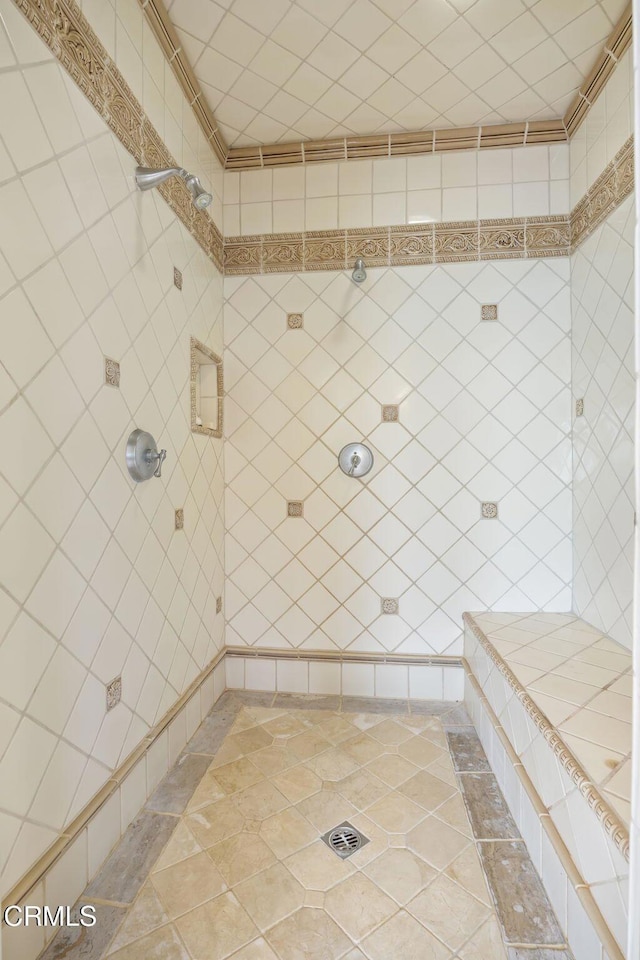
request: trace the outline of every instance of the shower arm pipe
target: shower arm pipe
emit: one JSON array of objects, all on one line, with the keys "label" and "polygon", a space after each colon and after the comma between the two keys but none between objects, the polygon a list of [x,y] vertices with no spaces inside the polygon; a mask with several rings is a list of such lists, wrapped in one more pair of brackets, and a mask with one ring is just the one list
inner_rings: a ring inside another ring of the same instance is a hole
[{"label": "shower arm pipe", "polygon": [[137,166],[135,173],[136,182],[139,189],[143,191],[150,190],[161,185],[173,176],[180,176],[185,182],[190,175],[184,168],[176,167],[160,169],[147,167]]}]

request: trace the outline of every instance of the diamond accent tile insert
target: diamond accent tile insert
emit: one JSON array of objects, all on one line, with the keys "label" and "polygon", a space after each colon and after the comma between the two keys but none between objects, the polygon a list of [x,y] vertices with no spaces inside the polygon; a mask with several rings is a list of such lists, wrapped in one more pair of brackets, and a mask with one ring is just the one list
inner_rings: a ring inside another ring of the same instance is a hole
[{"label": "diamond accent tile insert", "polygon": [[122,694],[122,678],[119,676],[110,681],[106,686],[106,705],[107,711],[112,710],[120,702]]},{"label": "diamond accent tile insert", "polygon": [[386,615],[395,614],[399,614],[399,600],[396,598],[381,598],[381,612]]},{"label": "diamond accent tile insert", "polygon": [[287,516],[294,518],[299,518],[303,517],[303,501],[287,501]]},{"label": "diamond accent tile insert", "polygon": [[585,403],[583,398],[581,398],[576,400],[575,405],[575,413],[576,417],[580,417],[584,416],[584,410],[585,408],[584,403]]},{"label": "diamond accent tile insert", "polygon": [[183,288],[183,274],[177,267],[173,267],[173,281],[176,288],[181,291]]},{"label": "diamond accent tile insert", "polygon": [[496,519],[498,516],[498,504],[495,502],[483,502],[481,505],[481,514],[483,518],[490,519]]},{"label": "diamond accent tile insert", "polygon": [[217,596],[219,597],[216,597],[216,614],[218,614],[222,612],[223,604],[223,600],[221,596]]},{"label": "diamond accent tile insert", "polygon": [[398,405],[382,405],[382,422],[386,423],[399,422],[399,409]]},{"label": "diamond accent tile insert", "polygon": [[496,321],[498,318],[498,306],[495,304],[484,304],[481,308],[481,317],[482,321]]},{"label": "diamond accent tile insert", "polygon": [[287,327],[292,330],[303,329],[303,313],[291,313],[287,315]]},{"label": "diamond accent tile insert", "polygon": [[184,508],[177,508],[175,511],[175,530],[184,530]]},{"label": "diamond accent tile insert", "polygon": [[105,362],[105,383],[110,386],[119,387],[120,385],[120,364],[116,361],[110,358],[105,357],[104,364]]}]

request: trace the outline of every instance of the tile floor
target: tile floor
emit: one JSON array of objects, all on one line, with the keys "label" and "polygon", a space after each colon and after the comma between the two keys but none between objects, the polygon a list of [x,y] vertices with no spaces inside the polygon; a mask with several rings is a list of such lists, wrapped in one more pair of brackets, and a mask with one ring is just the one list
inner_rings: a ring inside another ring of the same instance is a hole
[{"label": "tile floor", "polygon": [[628,827],[630,818],[632,710],[632,652],[612,640],[592,626],[572,615],[554,614],[534,615],[489,613],[471,615],[476,623],[536,704],[540,707],[603,796],[619,814]]},{"label": "tile floor", "polygon": [[[552,947],[554,960],[571,960],[563,936],[463,706],[454,703],[355,701],[349,699],[227,693],[201,726],[177,764],[82,897],[100,905],[97,930],[74,945],[72,932],[60,934],[45,953],[47,960],[63,957],[73,960],[292,960],[385,960],[401,956],[407,960],[514,960],[523,956],[536,960]],[[342,860],[319,839],[323,833],[346,819],[371,840],[347,860]],[[163,818],[173,833],[159,856],[149,818]]]}]

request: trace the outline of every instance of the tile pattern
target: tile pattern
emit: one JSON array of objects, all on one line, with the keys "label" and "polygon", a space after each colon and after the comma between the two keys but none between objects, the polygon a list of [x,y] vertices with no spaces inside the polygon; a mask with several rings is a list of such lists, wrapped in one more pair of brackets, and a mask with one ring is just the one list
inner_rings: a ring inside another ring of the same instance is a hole
[{"label": "tile pattern", "polygon": [[287,327],[292,330],[303,329],[303,314],[299,313],[291,313],[287,315]]},{"label": "tile pattern", "polygon": [[121,701],[122,693],[122,677],[117,677],[107,684],[106,689],[106,707],[107,711],[112,710]]},{"label": "tile pattern", "polygon": [[175,511],[175,530],[184,530],[184,508],[177,508]]},{"label": "tile pattern", "polygon": [[[211,728],[204,740],[200,729],[151,802],[153,812],[145,812],[84,895],[126,906],[125,918],[108,946],[91,929],[80,946],[68,930],[58,936],[45,956],[47,960],[63,954],[70,960],[103,960],[105,956],[129,960],[156,954],[173,958],[257,956],[288,960],[304,955],[312,960],[346,956],[389,957],[400,946],[411,956],[432,956],[441,960],[487,956],[504,960],[508,889],[499,883],[489,891],[481,868],[482,847],[493,844],[481,831],[472,831],[464,803],[478,825],[483,819],[469,782],[482,777],[495,811],[493,835],[510,826],[500,807],[501,797],[490,772],[454,774],[457,744],[463,742],[470,757],[480,747],[463,708],[455,704],[423,702],[418,710],[379,710],[362,701],[332,704],[325,698],[303,698],[295,705],[282,695],[226,694],[204,725]],[[536,920],[525,902],[518,930],[520,945],[564,944],[550,906],[536,888]],[[370,841],[344,862],[322,844],[321,834],[347,817]],[[532,868],[518,834],[512,845],[521,853],[521,875]],[[149,841],[152,820],[159,825],[153,849]]]},{"label": "tile pattern", "polygon": [[[460,618],[464,609],[507,605],[522,609],[570,609],[571,556],[569,339],[568,260],[561,258],[369,271],[368,281],[359,288],[346,275],[331,273],[226,278],[225,349],[228,379],[225,457],[227,489],[227,645],[428,655],[460,652]],[[336,467],[337,450],[358,436],[374,451],[375,465],[363,482],[343,476]],[[306,328],[292,338],[273,317],[304,301]],[[488,330],[479,317],[489,289],[500,304],[501,322]],[[403,422],[392,426],[380,423],[380,403],[401,401]],[[287,524],[285,502],[292,496],[305,498],[305,519]],[[490,524],[481,520],[479,503],[489,497],[500,501],[500,519]],[[400,616],[380,618],[379,597],[392,596],[400,599]]]},{"label": "tile pattern", "polygon": [[465,614],[465,621],[489,657],[493,660],[544,737],[568,776],[579,788],[623,855],[628,858],[631,751],[631,654],[592,626],[571,615],[552,614],[527,616],[494,613],[490,614]]},{"label": "tile pattern", "polygon": [[260,17],[239,3],[209,11],[206,25],[175,0],[168,5],[168,13],[228,144],[237,145],[313,140],[410,130],[557,118],[563,116],[626,6],[626,0],[607,4],[590,0],[559,17],[544,3],[533,4],[530,9],[518,4],[487,16],[483,6],[442,3],[425,18],[421,3],[384,4],[361,0],[355,4],[342,0],[321,11],[311,0],[279,3]]},{"label": "tile pattern", "polygon": [[299,518],[303,517],[303,510],[304,506],[302,501],[288,501],[287,506],[287,517]]},{"label": "tile pattern", "polygon": [[572,377],[574,393],[583,400],[582,414],[573,429],[574,611],[617,641],[632,647],[635,490],[634,486],[635,378],[634,341],[634,198],[630,195],[591,235],[572,256]]},{"label": "tile pattern", "polygon": [[[222,587],[223,474],[220,453],[208,439],[191,435],[188,426],[189,384],[188,340],[191,333],[222,348],[222,280],[214,265],[157,193],[133,193],[131,155],[105,123],[113,120],[116,102],[96,113],[11,0],[0,0],[0,47],[7,52],[2,71],[2,165],[0,245],[0,314],[14,318],[1,372],[0,434],[4,453],[0,484],[0,547],[3,615],[0,619],[1,707],[6,736],[0,746],[1,898],[53,844],[212,659],[223,644],[223,623],[211,616]],[[163,479],[135,486],[128,477],[123,456],[124,441],[135,425],[149,429],[169,451]],[[76,7],[42,4],[39,22],[81,81],[92,63],[99,73],[101,47],[74,45],[61,23],[78,24]],[[105,685],[119,675],[123,681],[121,702],[107,714]],[[105,384],[105,357],[117,358],[122,372],[119,390]],[[173,537],[175,502],[188,508],[185,536]],[[119,75],[113,66],[92,89],[97,96],[113,90]],[[172,264],[179,263],[186,280],[182,294],[173,287]],[[15,99],[6,92],[9,85],[22,93]]]},{"label": "tile pattern", "polygon": [[120,365],[117,361],[105,357],[105,383],[115,387],[120,387]]},{"label": "tile pattern", "polygon": [[381,610],[382,614],[399,614],[399,603],[398,599],[394,598],[381,598]]},{"label": "tile pattern", "polygon": [[580,398],[576,400],[575,407],[575,413],[576,417],[580,417],[584,416],[584,398]]},{"label": "tile pattern", "polygon": [[399,406],[395,404],[390,405],[382,405],[381,412],[382,418],[382,422],[387,423],[395,423],[399,421]]},{"label": "tile pattern", "polygon": [[[221,439],[223,435],[224,425],[224,368],[222,356],[194,337],[190,337],[190,406],[191,432],[214,438]],[[216,365],[216,384],[214,388],[217,392],[217,419],[212,417],[212,425],[203,424],[202,419],[198,414],[198,395],[201,359],[204,355],[206,363]]]},{"label": "tile pattern", "polygon": [[483,518],[488,519],[498,519],[498,504],[494,502],[483,502],[481,505],[481,514]]},{"label": "tile pattern", "polygon": [[483,304],[481,308],[481,319],[484,321],[496,321],[498,318],[498,309],[496,304]]},{"label": "tile pattern", "polygon": [[173,267],[173,274],[174,284],[178,290],[182,290],[183,286],[183,276],[181,271],[177,267]]}]

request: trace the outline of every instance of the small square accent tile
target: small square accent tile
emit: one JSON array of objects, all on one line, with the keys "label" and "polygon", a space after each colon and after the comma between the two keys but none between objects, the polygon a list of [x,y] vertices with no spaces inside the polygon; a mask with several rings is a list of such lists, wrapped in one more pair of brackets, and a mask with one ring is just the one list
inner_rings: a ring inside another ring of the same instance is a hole
[{"label": "small square accent tile", "polygon": [[584,414],[584,400],[585,399],[581,398],[576,400],[575,410],[576,412],[576,417],[582,417]]},{"label": "small square accent tile", "polygon": [[216,612],[217,614],[222,612],[223,601],[221,596],[216,597]]},{"label": "small square accent tile", "polygon": [[107,684],[106,689],[106,701],[107,711],[109,711],[115,707],[121,700],[122,688],[122,677],[117,677]]},{"label": "small square accent tile", "polygon": [[303,326],[303,313],[291,313],[287,315],[287,325],[289,329],[301,329]]},{"label": "small square accent tile", "polygon": [[399,418],[399,409],[398,405],[382,405],[382,422],[398,422]]},{"label": "small square accent tile", "polygon": [[179,508],[175,510],[175,530],[184,530],[184,508]]},{"label": "small square accent tile", "polygon": [[183,287],[183,276],[181,271],[176,267],[174,267],[174,285],[181,291]]},{"label": "small square accent tile", "polygon": [[299,518],[303,517],[303,501],[287,501],[287,516],[290,517]]},{"label": "small square accent tile", "polygon": [[396,598],[381,598],[381,614],[399,614],[399,600]]},{"label": "small square accent tile", "polygon": [[118,388],[120,384],[120,364],[116,361],[110,358],[105,357],[105,383]]},{"label": "small square accent tile", "polygon": [[481,514],[483,518],[492,519],[496,519],[498,516],[498,504],[494,502],[483,502],[481,505]]},{"label": "small square accent tile", "polygon": [[497,304],[484,304],[481,308],[481,317],[482,321],[496,321],[498,317],[498,308]]}]

